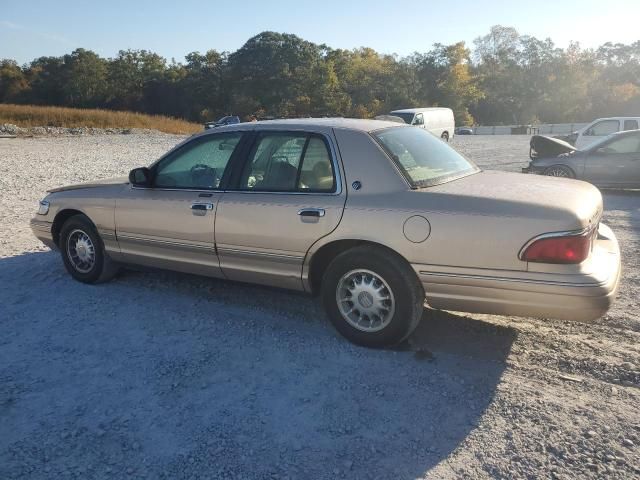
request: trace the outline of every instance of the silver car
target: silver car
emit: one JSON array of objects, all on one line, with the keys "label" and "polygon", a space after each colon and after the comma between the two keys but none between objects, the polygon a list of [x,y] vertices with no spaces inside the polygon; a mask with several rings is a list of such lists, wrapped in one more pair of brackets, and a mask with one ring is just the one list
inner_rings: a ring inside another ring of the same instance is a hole
[{"label": "silver car", "polygon": [[584,180],[604,188],[640,188],[640,129],[615,133],[581,150],[577,149],[568,143],[547,137],[533,137],[531,142],[532,150],[532,161],[523,171],[527,173],[536,173],[546,175]]},{"label": "silver car", "polygon": [[312,119],[247,123],[210,130],[187,139],[150,166],[133,169],[128,177],[54,189],[43,199],[31,225],[36,236],[52,248],[59,248],[66,269],[76,280],[94,284],[114,277],[121,265],[136,264],[299,290],[320,295],[333,326],[352,342],[373,347],[391,346],[408,337],[423,316],[425,301],[431,308],[472,312],[560,318],[589,322],[605,313],[613,301],[620,276],[620,253],[614,233],[600,221],[603,210],[601,193],[590,184],[571,180],[482,170],[426,130],[393,122],[341,119]]}]

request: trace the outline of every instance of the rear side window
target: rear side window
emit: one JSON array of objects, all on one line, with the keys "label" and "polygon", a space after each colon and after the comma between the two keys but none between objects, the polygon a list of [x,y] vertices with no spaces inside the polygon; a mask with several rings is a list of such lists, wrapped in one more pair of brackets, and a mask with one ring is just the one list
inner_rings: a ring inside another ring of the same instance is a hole
[{"label": "rear side window", "polygon": [[260,133],[241,175],[240,190],[279,192],[334,192],[336,187],[335,174],[327,143],[322,136],[300,132],[285,133],[281,132]]},{"label": "rear side window", "polygon": [[425,187],[442,183],[479,171],[475,165],[441,140],[425,130],[420,128],[394,127],[372,133],[374,137],[400,169],[413,188]]},{"label": "rear side window", "polygon": [[636,120],[625,120],[624,122],[624,126],[623,130],[625,131],[630,130],[634,130],[638,129],[638,121]]}]

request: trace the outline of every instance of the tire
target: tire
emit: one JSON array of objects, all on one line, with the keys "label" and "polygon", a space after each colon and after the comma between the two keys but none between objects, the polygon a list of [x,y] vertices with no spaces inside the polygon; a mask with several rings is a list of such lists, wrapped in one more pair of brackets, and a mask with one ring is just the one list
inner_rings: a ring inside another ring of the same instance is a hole
[{"label": "tire", "polygon": [[557,177],[570,178],[575,178],[575,174],[570,168],[563,165],[554,165],[545,169],[543,172],[544,175]]},{"label": "tire", "polygon": [[112,279],[117,273],[119,268],[105,252],[104,245],[93,224],[85,215],[75,215],[67,220],[61,228],[59,246],[63,262],[68,272],[75,279],[84,283],[93,284],[105,282]]},{"label": "tire", "polygon": [[[379,247],[362,246],[350,249],[336,256],[327,268],[322,281],[322,301],[330,320],[339,333],[355,344],[372,348],[381,348],[395,346],[407,338],[417,326],[422,316],[425,297],[423,289],[415,273],[405,260]],[[373,312],[371,318],[367,316],[367,312]],[[349,308],[353,313],[345,315]],[[386,300],[380,300],[384,297],[390,297]]]},{"label": "tire", "polygon": [[441,136],[441,139],[445,141],[445,142],[449,142],[449,136],[448,132],[443,132]]}]

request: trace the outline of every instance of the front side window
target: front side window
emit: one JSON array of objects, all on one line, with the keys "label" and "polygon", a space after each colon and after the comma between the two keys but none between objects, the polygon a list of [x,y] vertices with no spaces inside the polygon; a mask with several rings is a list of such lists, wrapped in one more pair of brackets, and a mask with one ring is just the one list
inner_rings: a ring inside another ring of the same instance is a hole
[{"label": "front side window", "polygon": [[389,156],[394,160],[409,182],[415,188],[425,187],[445,182],[480,171],[475,165],[445,143],[430,133],[423,129],[400,127],[393,127],[373,132],[374,138],[378,141]]},{"label": "front side window", "polygon": [[302,132],[288,133],[273,132],[260,134],[252,150],[241,177],[240,190],[287,192],[335,192],[335,177],[327,143],[319,136]]},{"label": "front side window", "polygon": [[597,123],[587,130],[585,135],[590,136],[605,136],[609,135],[618,131],[619,126],[619,122],[616,120],[605,120]]},{"label": "front side window", "polygon": [[153,186],[157,188],[214,189],[219,188],[221,179],[226,167],[242,136],[239,131],[197,138],[185,145],[173,154],[160,161],[155,170]]},{"label": "front side window", "polygon": [[423,114],[419,113],[420,114],[416,114],[414,124],[419,126],[424,125],[424,121]]},{"label": "front side window", "polygon": [[623,137],[612,141],[597,149],[599,153],[612,154],[631,154],[640,152],[640,136],[636,135],[627,135]]}]

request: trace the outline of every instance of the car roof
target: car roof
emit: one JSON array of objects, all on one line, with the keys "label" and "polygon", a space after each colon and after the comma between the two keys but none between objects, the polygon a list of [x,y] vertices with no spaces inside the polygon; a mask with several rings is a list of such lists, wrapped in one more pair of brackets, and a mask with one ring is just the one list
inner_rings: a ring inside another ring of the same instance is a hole
[{"label": "car roof", "polygon": [[276,129],[279,127],[296,129],[315,128],[319,127],[324,128],[331,128],[355,130],[369,132],[391,127],[410,127],[407,125],[392,121],[374,120],[365,119],[343,118],[316,118],[286,119],[268,120],[253,122],[246,122],[233,125],[224,126],[214,130],[207,130],[208,133],[240,129],[246,129],[251,130],[263,127],[270,129]]},{"label": "car roof", "polygon": [[635,120],[640,119],[640,116],[619,116],[615,117],[606,117],[598,118],[589,123],[593,123],[598,121],[609,120],[627,120],[625,119]]}]

